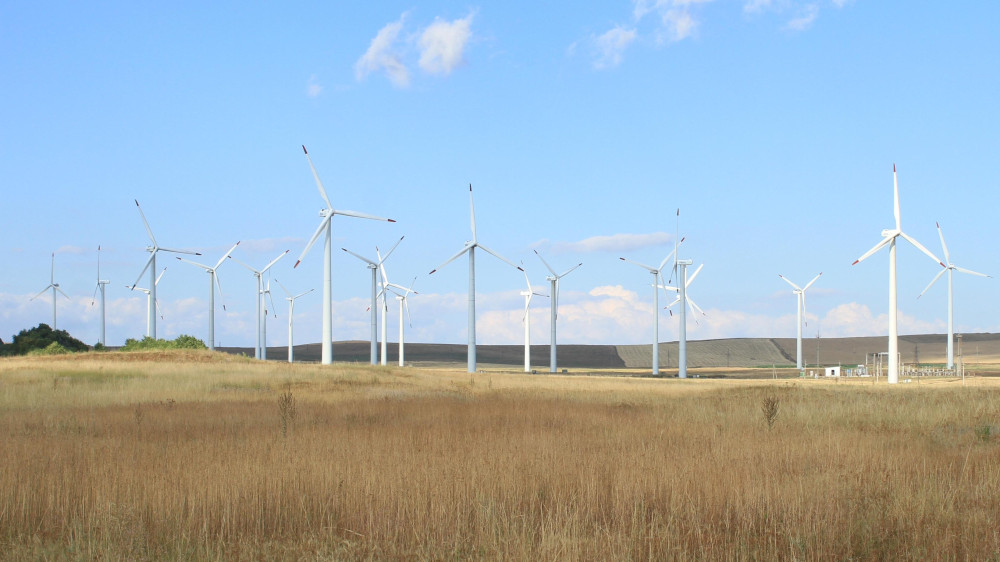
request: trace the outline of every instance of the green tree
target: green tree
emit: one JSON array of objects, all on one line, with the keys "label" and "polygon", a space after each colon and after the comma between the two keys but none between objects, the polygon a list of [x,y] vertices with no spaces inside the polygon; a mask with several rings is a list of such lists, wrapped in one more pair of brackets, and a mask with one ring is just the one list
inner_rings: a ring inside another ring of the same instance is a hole
[{"label": "green tree", "polygon": [[23,330],[12,338],[11,344],[0,344],[0,355],[12,356],[17,355],[24,355],[34,350],[40,350],[48,348],[50,344],[55,343],[70,352],[87,351],[88,347],[85,343],[72,337],[64,330],[54,330],[47,324],[41,323],[37,327]]}]

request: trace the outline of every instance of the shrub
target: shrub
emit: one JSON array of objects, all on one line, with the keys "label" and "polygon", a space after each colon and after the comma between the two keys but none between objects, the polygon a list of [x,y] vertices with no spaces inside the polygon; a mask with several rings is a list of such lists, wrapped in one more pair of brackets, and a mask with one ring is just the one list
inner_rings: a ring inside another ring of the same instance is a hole
[{"label": "shrub", "polygon": [[122,349],[124,351],[158,350],[173,349],[208,349],[202,340],[189,335],[182,334],[173,340],[158,339],[154,339],[148,336],[138,340],[131,338],[127,339]]},{"label": "shrub", "polygon": [[57,342],[58,341],[54,341],[44,348],[38,349],[33,349],[26,354],[29,355],[34,356],[37,355],[57,355],[70,353],[71,351]]},{"label": "shrub", "polygon": [[11,343],[0,345],[0,355],[25,355],[35,350],[45,350],[53,343],[57,343],[64,350],[60,353],[83,351],[88,351],[88,345],[72,337],[64,330],[54,330],[45,323],[41,323],[37,327],[23,330],[18,334],[14,336]]}]

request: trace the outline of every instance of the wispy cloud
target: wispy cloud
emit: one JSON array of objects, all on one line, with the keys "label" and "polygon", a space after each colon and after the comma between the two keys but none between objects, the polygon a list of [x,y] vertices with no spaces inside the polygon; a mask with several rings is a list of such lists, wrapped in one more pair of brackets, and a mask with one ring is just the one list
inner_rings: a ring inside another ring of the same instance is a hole
[{"label": "wispy cloud", "polygon": [[813,3],[805,6],[800,14],[796,17],[788,21],[786,28],[793,31],[803,31],[811,27],[818,16],[819,12],[819,7],[817,3]]},{"label": "wispy cloud", "polygon": [[596,58],[593,64],[594,68],[601,70],[616,67],[621,63],[624,52],[629,45],[635,40],[637,34],[635,29],[627,29],[621,26],[617,26],[599,36],[594,38],[594,43],[597,54]]},{"label": "wispy cloud", "polygon": [[576,242],[552,242],[548,240],[543,240],[535,243],[531,246],[537,248],[545,247],[554,253],[566,253],[627,252],[649,247],[665,246],[673,242],[674,236],[665,232],[655,232],[644,234],[619,234],[590,237]]},{"label": "wispy cloud", "polygon": [[424,30],[419,39],[420,54],[419,67],[429,74],[447,75],[463,61],[463,54],[466,46],[472,35],[471,30],[471,23],[474,15],[470,13],[467,17],[449,22],[436,18],[434,22]]},{"label": "wispy cloud", "polygon": [[319,96],[323,91],[323,87],[317,83],[318,77],[314,74],[310,76],[310,77],[307,83],[306,92],[307,97],[311,98],[315,98]]},{"label": "wispy cloud", "polygon": [[406,15],[404,12],[397,21],[387,24],[378,32],[365,53],[355,64],[355,71],[358,81],[364,80],[370,73],[383,71],[391,82],[398,87],[405,87],[409,85],[409,71],[402,61],[401,51],[396,46],[398,36],[403,27]]}]

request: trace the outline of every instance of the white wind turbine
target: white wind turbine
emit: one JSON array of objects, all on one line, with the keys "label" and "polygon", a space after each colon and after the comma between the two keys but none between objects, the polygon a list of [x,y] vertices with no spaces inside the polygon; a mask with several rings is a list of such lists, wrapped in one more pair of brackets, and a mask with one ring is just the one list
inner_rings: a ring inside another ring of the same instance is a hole
[{"label": "white wind turbine", "polygon": [[[179,257],[176,258],[183,262],[189,263],[204,269],[209,274],[210,278],[209,318],[208,319],[209,325],[208,336],[209,342],[208,346],[210,350],[215,350],[215,336],[214,332],[215,322],[214,316],[215,308],[214,298],[217,285],[221,298],[222,294],[221,284],[217,276],[217,270],[225,261],[241,242],[238,241],[222,256],[214,266],[209,266]],[[223,309],[226,309],[224,302]]]},{"label": "white wind turbine", "polygon": [[545,297],[546,295],[534,292],[526,272],[521,268],[524,274],[527,287],[526,291],[521,291],[520,295],[525,297],[525,304],[524,315],[522,320],[525,328],[525,338],[524,342],[525,347],[524,358],[524,370],[527,374],[531,372],[530,363],[530,302],[534,295]]},{"label": "white wind turbine", "polygon": [[653,335],[652,358],[652,374],[659,374],[659,343],[658,328],[659,308],[658,301],[659,287],[662,285],[661,280],[661,271],[666,264],[677,251],[677,245],[661,262],[658,267],[654,268],[635,261],[620,257],[620,260],[640,266],[650,272],[654,276],[653,285],[654,298],[653,305]]},{"label": "white wind turbine", "polygon": [[472,240],[466,242],[461,250],[437,268],[431,271],[431,275],[467,252],[469,257],[468,321],[468,348],[467,355],[468,359],[467,368],[469,373],[474,373],[476,369],[475,295],[475,249],[478,247],[511,266],[523,271],[521,267],[517,266],[505,258],[478,242],[476,227],[472,187],[470,183],[469,187]]},{"label": "white wind turbine", "polygon": [[403,316],[405,310],[408,323],[412,326],[407,300],[409,293],[419,294],[411,288],[415,282],[416,278],[415,276],[409,288],[406,288],[391,282],[388,286],[390,291],[394,293],[399,304],[399,332],[398,355],[398,365],[404,368],[404,345],[405,347]]},{"label": "white wind turbine", "polygon": [[[135,200],[138,210],[143,221],[149,237],[152,242],[152,246],[149,246],[145,249],[150,252],[150,256],[143,269],[132,286],[133,290],[147,269],[150,273],[150,284],[151,298],[155,303],[156,299],[156,279],[154,279],[156,267],[156,256],[159,251],[195,255],[202,255],[197,252],[164,248],[159,246],[137,200]],[[147,334],[154,339],[156,339],[156,315],[152,314],[148,316]]]},{"label": "white wind turbine", "polygon": [[322,219],[318,228],[307,244],[294,267],[299,265],[321,234],[324,235],[324,266],[322,326],[322,364],[332,364],[332,227],[331,223],[333,216],[338,215],[391,222],[395,220],[349,211],[334,210],[320,179],[304,145],[303,150],[306,156],[321,196],[326,204],[326,208],[320,210],[319,214]]},{"label": "white wind turbine", "polygon": [[98,290],[101,296],[100,307],[99,343],[106,346],[105,313],[105,290],[110,281],[101,279],[100,270],[100,258],[101,246],[99,245],[98,250],[97,273],[97,279],[95,291],[92,301],[91,306],[95,303]]},{"label": "white wind turbine", "polygon": [[819,278],[822,274],[822,272],[816,276],[807,284],[801,288],[790,280],[779,274],[779,277],[793,287],[793,292],[797,297],[797,326],[796,367],[801,373],[804,369],[803,364],[802,341],[802,330],[805,313],[805,291],[809,289]]},{"label": "white wind turbine", "polygon": [[154,325],[149,319],[150,316],[155,316],[160,307],[155,296],[155,288],[163,277],[167,268],[165,266],[158,277],[157,276],[152,285],[153,289],[141,288],[142,287],[124,285],[131,290],[137,290],[143,292],[147,297],[147,337],[152,337],[149,327]]},{"label": "white wind turbine", "polygon": [[[361,260],[367,264],[367,268],[371,271],[371,303],[370,310],[371,316],[370,361],[372,365],[378,364],[378,355],[377,342],[378,338],[377,327],[377,305],[378,295],[377,284],[378,270],[384,260],[388,257],[405,237],[401,237],[385,256],[377,261],[369,259],[349,250],[342,248],[343,251]],[[383,328],[383,342],[385,333]],[[386,364],[384,358],[382,364]]]},{"label": "white wind turbine", "polygon": [[991,276],[956,266],[950,260],[950,256],[939,224],[936,223],[942,245],[945,261],[945,269],[941,270],[933,279],[927,287],[920,293],[919,298],[936,283],[946,271],[948,274],[948,331],[947,354],[947,369],[954,369],[954,355],[953,342],[954,338],[953,315],[953,272],[955,271],[988,278]]},{"label": "white wind turbine", "polygon": [[559,280],[583,264],[578,264],[561,274],[557,274],[554,270],[535,249],[535,253],[550,272],[551,276],[545,277],[550,283],[551,300],[550,315],[550,373],[557,373],[557,349],[556,328],[557,324],[558,308]]},{"label": "white wind turbine", "polygon": [[885,246],[889,245],[889,306],[888,367],[888,384],[898,384],[899,366],[897,314],[897,279],[896,256],[896,237],[902,237],[922,252],[944,267],[943,262],[913,238],[902,231],[897,178],[895,164],[893,168],[894,192],[894,208],[895,228],[882,230],[883,239],[866,253],[853,262],[852,266],[866,259]]},{"label": "white wind turbine", "polygon": [[[686,327],[686,305],[690,305],[693,310],[705,316],[705,312],[695,303],[688,293],[689,288],[704,266],[702,263],[689,278],[687,275],[687,266],[692,264],[692,260],[676,260],[676,267],[678,271],[678,286],[663,286],[665,291],[670,290],[678,293],[678,297],[664,308],[669,309],[676,304],[681,303],[679,310],[678,368],[678,378],[687,378]],[[673,315],[672,310],[669,315]]]},{"label": "white wind turbine", "polygon": [[295,300],[312,292],[315,289],[309,289],[309,290],[293,296],[280,282],[276,277],[275,280],[276,282],[286,294],[286,299],[289,304],[288,323],[289,321],[288,334],[288,362],[293,363],[293,326],[294,304]]},{"label": "white wind turbine", "polygon": [[263,281],[263,274],[267,271],[289,252],[289,250],[285,250],[259,271],[255,269],[231,255],[228,257],[239,263],[252,272],[257,284],[256,312],[257,322],[257,333],[255,353],[255,358],[260,359],[266,359],[266,335],[263,317],[265,313],[266,305],[263,301],[265,297],[265,289]]},{"label": "white wind turbine", "polygon": [[50,284],[29,300],[36,299],[50,289],[52,290],[53,321],[52,326],[53,331],[57,329],[56,323],[57,319],[56,308],[56,296],[57,291],[69,300],[68,295],[61,289],[59,284],[54,281],[54,251],[51,256]]}]

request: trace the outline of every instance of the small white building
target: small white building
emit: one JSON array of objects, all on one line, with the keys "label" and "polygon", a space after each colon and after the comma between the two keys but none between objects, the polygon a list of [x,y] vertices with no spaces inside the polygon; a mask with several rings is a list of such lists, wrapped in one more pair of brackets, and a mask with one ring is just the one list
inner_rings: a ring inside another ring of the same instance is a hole
[{"label": "small white building", "polygon": [[829,377],[839,377],[841,376],[840,372],[841,368],[840,366],[834,366],[830,367],[824,367],[824,376]]}]

